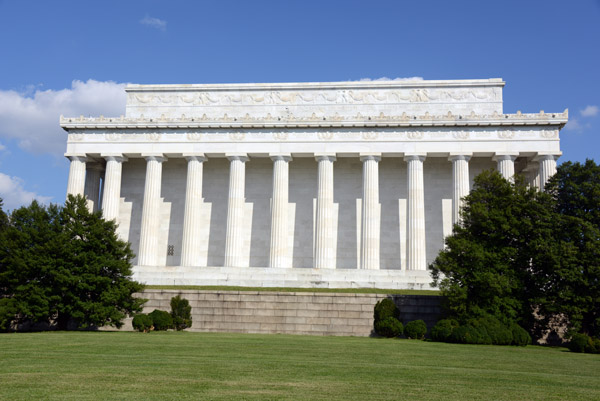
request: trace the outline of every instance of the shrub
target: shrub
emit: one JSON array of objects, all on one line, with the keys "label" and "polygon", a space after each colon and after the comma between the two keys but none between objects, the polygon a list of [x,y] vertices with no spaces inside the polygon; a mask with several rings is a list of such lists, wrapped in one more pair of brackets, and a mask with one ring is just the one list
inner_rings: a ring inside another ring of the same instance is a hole
[{"label": "shrub", "polygon": [[530,334],[526,330],[516,323],[512,323],[510,327],[512,334],[512,344],[518,346],[525,346],[531,344],[532,340]]},{"label": "shrub", "polygon": [[161,331],[167,330],[173,327],[173,320],[171,316],[168,312],[156,309],[148,315],[152,320],[154,326],[154,330]]},{"label": "shrub", "polygon": [[591,338],[589,343],[589,347],[590,348],[586,347],[586,352],[591,353],[600,354],[600,338]]},{"label": "shrub", "polygon": [[491,344],[491,340],[487,334],[482,333],[479,329],[470,325],[463,325],[465,326],[460,326],[454,329],[450,337],[450,342],[468,344]]},{"label": "shrub", "polygon": [[569,341],[568,347],[571,352],[575,352],[582,353],[586,351],[586,347],[589,347],[590,337],[584,334],[579,333],[575,333],[572,337],[570,343]]},{"label": "shrub", "polygon": [[189,304],[188,300],[177,295],[177,296],[172,298],[170,302],[171,310],[171,314],[173,321],[173,327],[179,331],[191,327],[192,323],[191,314],[191,307]]},{"label": "shrub", "polygon": [[489,316],[469,320],[468,324],[478,329],[481,333],[484,339],[484,344],[504,345],[508,345],[512,343],[513,339],[512,331],[495,317]]},{"label": "shrub", "polygon": [[382,321],[386,318],[393,317],[399,320],[399,311],[392,299],[386,298],[376,303],[374,310],[374,322],[376,323]]},{"label": "shrub", "polygon": [[459,326],[458,322],[453,319],[441,319],[436,324],[431,330],[430,334],[433,341],[448,342],[453,330]]},{"label": "shrub", "polygon": [[389,316],[375,323],[375,330],[378,335],[385,337],[391,338],[400,336],[403,332],[403,326],[401,322],[393,316]]},{"label": "shrub", "polygon": [[141,313],[143,314],[139,314],[135,315],[132,321],[132,325],[135,330],[142,332],[147,332],[151,330],[152,330],[153,322],[151,317],[146,314]]},{"label": "shrub", "polygon": [[423,339],[427,331],[427,326],[423,320],[414,320],[416,321],[411,321],[406,324],[404,328],[404,333],[408,338],[415,339]]}]

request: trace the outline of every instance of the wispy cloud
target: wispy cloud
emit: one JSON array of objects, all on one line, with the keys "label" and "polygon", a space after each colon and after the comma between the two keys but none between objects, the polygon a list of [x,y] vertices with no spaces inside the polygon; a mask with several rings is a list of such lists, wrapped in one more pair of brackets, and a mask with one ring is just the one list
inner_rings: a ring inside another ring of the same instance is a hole
[{"label": "wispy cloud", "polygon": [[34,153],[48,153],[56,155],[62,155],[66,148],[66,133],[60,128],[59,119],[61,114],[67,116],[92,115],[108,115],[117,116],[122,114],[125,109],[126,97],[124,89],[125,84],[108,81],[104,82],[92,80],[85,82],[76,80],[72,82],[71,88],[59,90],[41,90],[37,89],[28,93],[9,90],[0,90],[0,138],[17,140],[19,147]]},{"label": "wispy cloud", "polygon": [[141,24],[146,25],[166,32],[167,22],[163,20],[146,15],[144,18],[139,21]]},{"label": "wispy cloud", "polygon": [[398,77],[394,78],[382,77],[373,79],[371,78],[362,78],[358,81],[422,81],[424,77],[415,76],[413,77]]},{"label": "wispy cloud", "polygon": [[591,117],[595,116],[600,112],[600,108],[598,106],[594,105],[588,105],[587,107],[580,111],[580,114],[584,117]]},{"label": "wispy cloud", "polygon": [[583,123],[577,118],[570,118],[568,122],[565,126],[564,129],[568,131],[578,132],[582,132],[586,129],[591,128],[591,124],[587,123]]},{"label": "wispy cloud", "polygon": [[18,177],[12,177],[6,174],[0,173],[0,196],[3,200],[3,210],[11,210],[30,203],[33,199],[37,199],[41,203],[47,203],[52,199],[51,197],[41,196],[24,188],[24,183],[22,179]]}]

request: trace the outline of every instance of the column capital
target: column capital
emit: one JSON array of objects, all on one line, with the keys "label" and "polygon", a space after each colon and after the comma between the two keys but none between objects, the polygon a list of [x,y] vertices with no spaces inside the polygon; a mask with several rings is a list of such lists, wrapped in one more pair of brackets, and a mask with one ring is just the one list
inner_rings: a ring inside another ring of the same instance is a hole
[{"label": "column capital", "polygon": [[472,157],[472,153],[470,152],[466,152],[464,153],[450,153],[448,159],[450,161],[460,160],[464,160],[468,162],[471,158]]},{"label": "column capital", "polygon": [[360,153],[359,156],[360,160],[364,162],[364,161],[369,160],[374,160],[378,162],[381,160],[381,153]]},{"label": "column capital", "polygon": [[183,156],[188,162],[191,161],[195,161],[204,162],[208,159],[207,158],[204,153],[184,153]]},{"label": "column capital", "polygon": [[274,161],[279,160],[283,160],[287,162],[291,161],[292,159],[292,157],[290,153],[269,153],[269,157]]},{"label": "column capital", "polygon": [[66,153],[63,155],[71,161],[75,161],[86,162],[87,160],[87,155],[84,153]]},{"label": "column capital", "polygon": [[102,153],[101,156],[103,158],[107,161],[111,161],[124,162],[128,161],[127,157],[120,153]]},{"label": "column capital", "polygon": [[497,152],[492,158],[493,161],[496,161],[509,160],[514,162],[519,155],[518,153],[505,153]]},{"label": "column capital", "polygon": [[247,162],[249,159],[247,153],[227,153],[225,154],[226,158],[230,161],[237,160],[244,162]]},{"label": "column capital", "polygon": [[160,163],[161,163],[167,160],[167,157],[163,155],[165,154],[159,153],[149,153],[145,154],[142,154],[142,157],[146,159],[146,161],[156,161]]},{"label": "column capital", "polygon": [[423,153],[405,153],[404,157],[404,161],[409,162],[409,161],[418,160],[422,162],[426,159],[427,155]]},{"label": "column capital", "polygon": [[314,155],[316,160],[319,161],[324,160],[328,160],[334,162],[336,161],[336,154],[334,153],[315,153]]},{"label": "column capital", "polygon": [[539,162],[543,160],[551,160],[556,161],[561,155],[562,157],[562,152],[538,152],[537,154],[532,160],[536,162]]}]

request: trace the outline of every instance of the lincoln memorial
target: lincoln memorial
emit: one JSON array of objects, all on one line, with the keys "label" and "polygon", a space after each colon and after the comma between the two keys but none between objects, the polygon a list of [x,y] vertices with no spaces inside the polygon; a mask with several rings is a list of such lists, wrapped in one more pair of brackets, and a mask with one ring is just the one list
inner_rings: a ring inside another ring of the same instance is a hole
[{"label": "lincoln memorial", "polygon": [[125,116],[61,117],[60,124],[68,134],[66,157],[71,161],[67,193],[86,195],[91,210],[102,210],[105,218],[117,220],[119,237],[130,242],[134,253],[134,279],[151,285],[212,285],[293,287],[360,287],[429,289],[430,278],[427,268],[460,218],[461,199],[468,194],[475,176],[485,169],[496,169],[509,180],[515,174],[523,174],[531,185],[542,188],[555,170],[560,151],[559,132],[568,120],[567,111],[503,114],[503,81],[499,79],[474,80],[337,82],[250,84],[166,85],[128,85]]}]

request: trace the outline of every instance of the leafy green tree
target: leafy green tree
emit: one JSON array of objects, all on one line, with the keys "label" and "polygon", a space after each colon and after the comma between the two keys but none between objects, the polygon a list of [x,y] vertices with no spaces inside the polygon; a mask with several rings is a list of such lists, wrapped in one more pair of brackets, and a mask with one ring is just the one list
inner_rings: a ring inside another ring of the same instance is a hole
[{"label": "leafy green tree", "polygon": [[545,302],[541,306],[541,313],[559,318],[574,331],[600,337],[600,166],[588,159],[584,164],[567,162],[558,167],[557,172],[546,186],[546,191],[554,197],[556,210],[562,216],[556,227],[556,242],[561,243],[561,262],[552,273],[553,280],[547,286]]},{"label": "leafy green tree", "polygon": [[434,285],[438,285],[445,298],[445,306],[450,316],[456,318],[464,325],[469,319],[492,316],[505,323],[518,322],[532,330],[537,322],[533,312],[543,296],[537,280],[531,278],[539,272],[546,272],[556,261],[558,250],[552,241],[555,219],[555,214],[550,206],[552,200],[548,195],[527,187],[522,179],[517,176],[514,183],[507,181],[496,171],[485,171],[475,178],[473,190],[465,199],[461,225],[455,225],[453,234],[446,239],[446,248],[442,250],[430,267]]},{"label": "leafy green tree", "polygon": [[134,298],[132,294],[141,290],[143,286],[131,280],[131,261],[133,255],[128,244],[117,238],[115,222],[102,220],[101,212],[90,213],[83,197],[70,196],[62,209],[54,205],[45,208],[34,201],[30,206],[17,209],[11,214],[8,226],[0,234],[0,329],[5,330],[16,324],[29,323],[50,323],[61,329],[67,329],[71,323],[79,327],[109,325],[121,327],[123,318],[127,315],[141,310],[142,299]]}]

